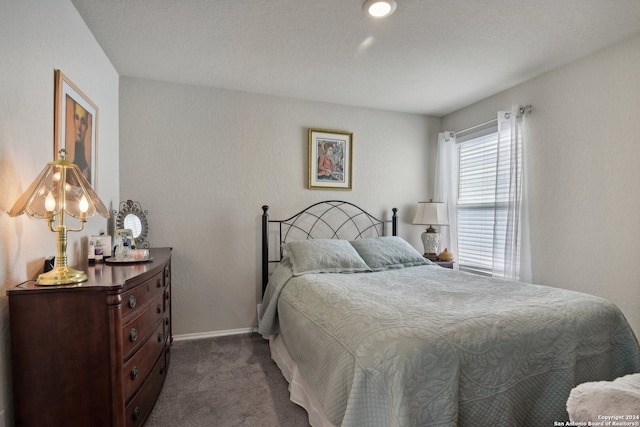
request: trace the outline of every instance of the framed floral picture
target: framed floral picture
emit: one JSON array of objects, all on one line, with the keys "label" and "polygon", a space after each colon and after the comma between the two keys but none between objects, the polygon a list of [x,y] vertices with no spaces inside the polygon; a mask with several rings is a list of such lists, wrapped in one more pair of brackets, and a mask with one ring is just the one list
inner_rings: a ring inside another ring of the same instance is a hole
[{"label": "framed floral picture", "polygon": [[55,70],[55,84],[54,131],[54,160],[58,159],[60,150],[65,149],[67,160],[76,164],[92,186],[96,190],[97,144],[98,116],[98,107],[75,85],[59,70]]},{"label": "framed floral picture", "polygon": [[310,189],[327,189],[348,190],[352,190],[352,166],[353,134],[349,132],[317,129],[309,129],[308,134],[309,153],[308,184]]}]

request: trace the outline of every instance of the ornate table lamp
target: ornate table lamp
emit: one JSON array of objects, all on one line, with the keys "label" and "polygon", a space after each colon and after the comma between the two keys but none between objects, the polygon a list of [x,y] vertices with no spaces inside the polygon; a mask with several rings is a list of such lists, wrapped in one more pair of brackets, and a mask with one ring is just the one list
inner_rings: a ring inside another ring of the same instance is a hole
[{"label": "ornate table lamp", "polygon": [[421,236],[424,247],[424,256],[431,260],[437,260],[437,255],[440,239],[440,235],[433,226],[436,225],[445,226],[449,225],[448,213],[444,202],[434,202],[431,198],[429,202],[419,202],[412,224],[417,225],[427,225],[429,226]]},{"label": "ornate table lamp", "polygon": [[[56,233],[57,248],[56,265],[50,272],[40,274],[35,284],[42,285],[58,285],[80,283],[87,280],[87,273],[67,267],[67,231],[81,231],[87,219],[97,214],[106,218],[110,217],[108,211],[78,167],[65,159],[65,152],[63,148],[60,152],[60,159],[49,163],[27,190],[17,201],[9,213],[10,216],[18,216],[25,213],[33,217],[45,219],[51,231]],[[80,226],[76,229],[68,229],[65,223],[65,213],[80,220]],[[59,215],[58,226],[53,227],[57,215]]]}]

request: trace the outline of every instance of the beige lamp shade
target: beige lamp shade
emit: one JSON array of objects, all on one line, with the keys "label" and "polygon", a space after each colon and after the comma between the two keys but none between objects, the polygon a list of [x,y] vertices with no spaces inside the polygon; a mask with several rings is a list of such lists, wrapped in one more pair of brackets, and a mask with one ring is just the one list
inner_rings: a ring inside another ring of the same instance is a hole
[{"label": "beige lamp shade", "polygon": [[436,202],[431,201],[427,202],[419,202],[412,224],[417,225],[449,225],[448,213],[444,202]]}]

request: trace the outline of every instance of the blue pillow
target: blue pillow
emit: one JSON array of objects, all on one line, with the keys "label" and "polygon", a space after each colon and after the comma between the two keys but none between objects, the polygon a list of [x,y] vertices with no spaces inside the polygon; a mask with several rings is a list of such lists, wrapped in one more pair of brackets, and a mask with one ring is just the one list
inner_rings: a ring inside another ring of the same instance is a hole
[{"label": "blue pillow", "polygon": [[433,264],[429,260],[425,259],[417,250],[402,238],[395,236],[384,237],[368,238],[358,240],[354,240],[350,242],[361,257],[371,269],[373,271],[378,271],[408,267],[413,266]]},{"label": "blue pillow", "polygon": [[290,258],[292,265],[293,275],[296,276],[313,273],[347,273],[370,272],[371,270],[355,249],[347,240],[329,239],[311,239],[305,240],[288,242],[283,245],[284,255]]}]

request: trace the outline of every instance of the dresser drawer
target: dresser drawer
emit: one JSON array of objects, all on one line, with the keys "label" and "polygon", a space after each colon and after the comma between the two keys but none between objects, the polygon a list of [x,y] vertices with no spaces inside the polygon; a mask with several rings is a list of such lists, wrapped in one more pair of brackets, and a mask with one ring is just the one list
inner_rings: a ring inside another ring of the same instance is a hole
[{"label": "dresser drawer", "polygon": [[165,357],[160,357],[154,366],[150,375],[139,390],[125,408],[126,426],[131,427],[141,426],[148,417],[152,410],[156,400],[162,388],[166,376],[165,361]]},{"label": "dresser drawer", "polygon": [[147,303],[158,295],[164,292],[166,281],[166,276],[164,272],[160,272],[151,278],[123,294],[122,315],[124,320],[125,319],[130,316],[134,316],[136,312],[144,308]]},{"label": "dresser drawer", "polygon": [[163,331],[164,329],[164,320],[157,325],[154,332],[124,366],[123,375],[126,401],[145,380],[151,371],[155,363],[160,355],[164,355],[164,349],[166,342],[166,336]]},{"label": "dresser drawer", "polygon": [[125,361],[130,357],[132,352],[144,344],[146,339],[151,335],[154,330],[164,317],[164,293],[160,293],[154,300],[150,301],[146,308],[135,317],[131,318],[129,322],[122,328],[123,352],[123,356]]}]

